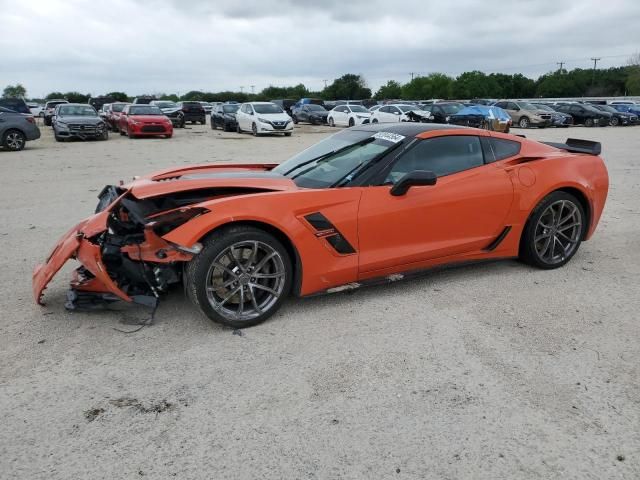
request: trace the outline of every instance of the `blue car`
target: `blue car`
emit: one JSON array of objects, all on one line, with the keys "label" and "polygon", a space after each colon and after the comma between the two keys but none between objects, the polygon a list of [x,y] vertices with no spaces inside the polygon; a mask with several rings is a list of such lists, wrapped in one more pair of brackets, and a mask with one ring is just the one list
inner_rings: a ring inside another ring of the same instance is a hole
[{"label": "blue car", "polygon": [[611,106],[620,112],[625,112],[634,114],[640,116],[640,105],[638,104],[613,104]]}]

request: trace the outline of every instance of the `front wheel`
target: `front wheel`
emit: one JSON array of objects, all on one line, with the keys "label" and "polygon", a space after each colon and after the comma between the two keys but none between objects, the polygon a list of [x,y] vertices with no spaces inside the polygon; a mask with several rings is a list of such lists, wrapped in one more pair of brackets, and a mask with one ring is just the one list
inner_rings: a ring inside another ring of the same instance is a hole
[{"label": "front wheel", "polygon": [[619,122],[619,119],[616,117],[612,117],[610,120],[610,125],[613,126],[618,126]]},{"label": "front wheel", "polygon": [[577,251],[583,238],[587,220],[582,206],[575,196],[563,191],[555,191],[545,197],[534,209],[526,225],[522,235],[520,247],[520,256],[525,262],[542,269],[553,269],[565,265]]},{"label": "front wheel", "polygon": [[588,127],[593,127],[594,125],[594,120],[591,118],[587,118],[584,123],[585,126]]},{"label": "front wheel", "polygon": [[254,122],[252,125],[252,132],[253,136],[257,137],[258,135],[257,125]]},{"label": "front wheel", "polygon": [[522,117],[521,117],[518,123],[520,128],[528,128],[530,124],[528,117],[524,116]]},{"label": "front wheel", "polygon": [[186,291],[191,300],[213,321],[234,328],[249,327],[263,322],[277,311],[291,289],[293,271],[290,258],[285,248],[275,237],[264,231],[253,227],[241,225],[223,228],[213,233],[204,243],[204,248],[185,268]]},{"label": "front wheel", "polygon": [[375,124],[379,123],[378,119],[376,118],[375,117],[372,121],[373,124]]},{"label": "front wheel", "polygon": [[350,118],[348,124],[349,127],[353,127],[355,124],[355,120],[352,118]]},{"label": "front wheel", "polygon": [[328,122],[330,127],[335,127],[335,123],[333,117],[329,117]]}]

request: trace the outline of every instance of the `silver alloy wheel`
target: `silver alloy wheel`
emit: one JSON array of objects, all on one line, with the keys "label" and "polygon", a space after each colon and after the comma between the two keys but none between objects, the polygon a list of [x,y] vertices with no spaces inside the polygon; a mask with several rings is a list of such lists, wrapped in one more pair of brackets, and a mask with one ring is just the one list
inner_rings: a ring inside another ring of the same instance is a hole
[{"label": "silver alloy wheel", "polygon": [[526,117],[522,117],[519,122],[519,126],[522,128],[528,128],[529,124],[529,119]]},{"label": "silver alloy wheel", "polygon": [[9,149],[14,150],[20,150],[24,145],[24,140],[23,135],[18,132],[9,132],[6,137],[6,145]]},{"label": "silver alloy wheel", "polygon": [[580,210],[573,202],[566,200],[558,200],[547,207],[539,219],[534,234],[534,247],[537,255],[542,262],[552,265],[562,262],[573,254],[579,243],[583,228],[582,217]]},{"label": "silver alloy wheel", "polygon": [[253,319],[269,311],[276,303],[283,293],[286,283],[286,270],[282,256],[272,247],[266,243],[252,240],[236,242],[224,250],[216,257],[209,268],[206,278],[206,292],[208,301],[216,312],[227,319],[237,321],[244,321]]}]

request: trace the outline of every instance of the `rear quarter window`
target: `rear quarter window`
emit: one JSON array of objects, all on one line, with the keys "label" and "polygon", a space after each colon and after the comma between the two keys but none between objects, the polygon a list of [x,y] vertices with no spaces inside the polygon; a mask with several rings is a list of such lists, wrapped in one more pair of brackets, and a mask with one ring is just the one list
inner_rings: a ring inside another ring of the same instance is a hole
[{"label": "rear quarter window", "polygon": [[495,160],[496,161],[511,157],[516,155],[520,152],[521,146],[520,142],[504,139],[492,138],[488,140],[493,152]]}]

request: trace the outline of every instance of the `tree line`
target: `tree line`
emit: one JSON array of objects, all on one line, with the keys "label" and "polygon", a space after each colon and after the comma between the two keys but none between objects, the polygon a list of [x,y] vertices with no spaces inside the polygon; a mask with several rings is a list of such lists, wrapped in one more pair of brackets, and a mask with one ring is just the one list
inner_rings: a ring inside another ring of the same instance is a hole
[{"label": "tree line", "polygon": [[[534,80],[519,73],[515,74],[496,73],[486,74],[480,71],[465,72],[455,77],[440,73],[418,76],[404,84],[391,79],[373,94],[362,75],[346,74],[336,79],[320,91],[311,91],[303,84],[286,87],[270,86],[257,93],[238,91],[207,92],[194,90],[181,95],[174,93],[156,93],[151,95],[161,100],[183,101],[198,100],[212,102],[234,100],[240,102],[290,98],[317,97],[326,100],[359,100],[373,98],[378,100],[391,99],[413,100],[437,98],[444,99],[565,97],[640,95],[640,53],[629,59],[629,65],[605,69],[585,69],[561,70],[545,74]],[[68,92],[51,92],[43,99],[29,99],[33,101],[44,101],[57,98],[64,98],[73,103],[87,103],[92,95],[72,91]],[[26,98],[26,89],[20,84],[7,86],[3,92],[3,97],[15,97]],[[109,92],[103,95],[118,101],[132,101],[133,97],[124,92]]]}]

